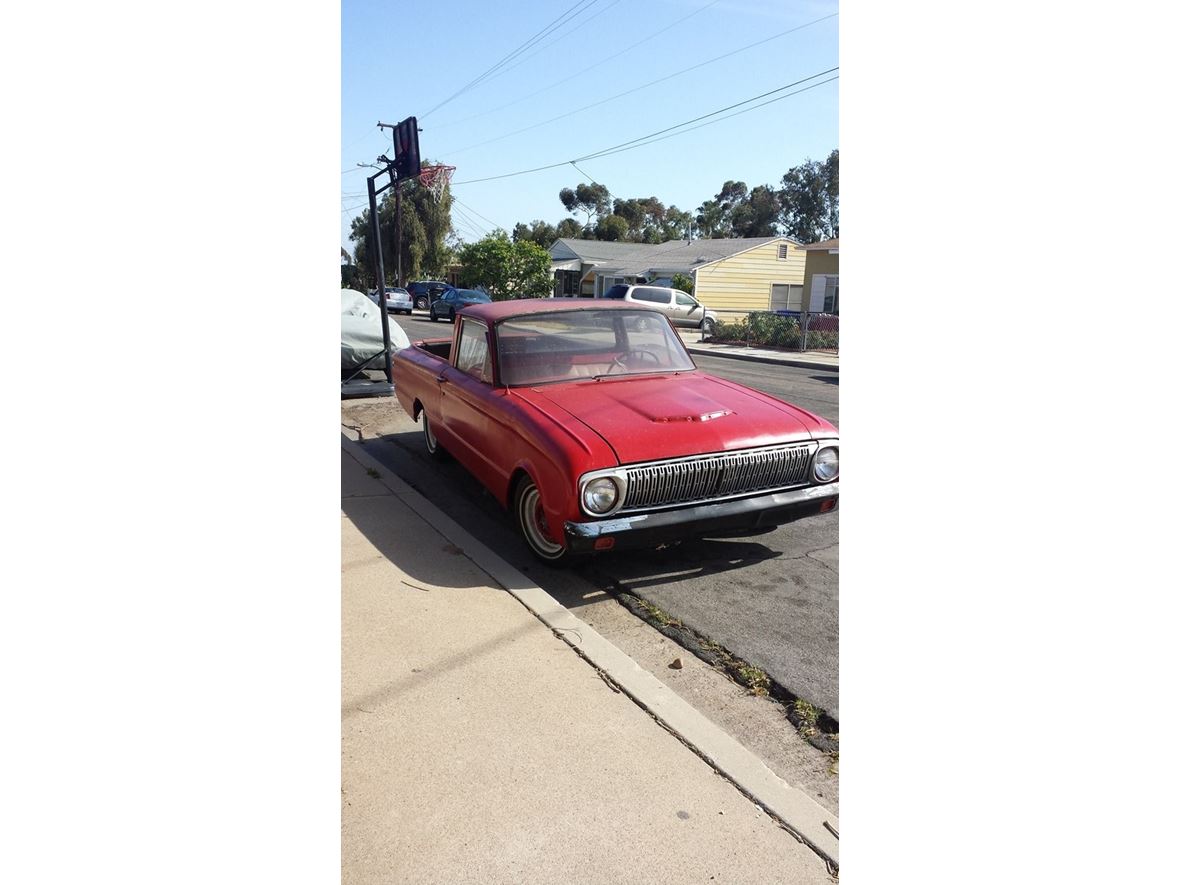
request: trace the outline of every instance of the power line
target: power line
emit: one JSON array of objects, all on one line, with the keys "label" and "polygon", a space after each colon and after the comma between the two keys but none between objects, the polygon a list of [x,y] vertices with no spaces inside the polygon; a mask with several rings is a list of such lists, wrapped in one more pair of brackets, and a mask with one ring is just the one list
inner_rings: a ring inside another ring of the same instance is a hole
[{"label": "power line", "polygon": [[837,66],[825,71],[801,79],[794,82],[743,101],[658,131],[575,159],[577,161],[582,161],[617,152],[621,148],[688,125],[706,119],[777,93],[806,82],[839,70]]},{"label": "power line", "polygon": [[647,35],[616,53],[589,66],[581,69],[571,75],[548,86],[488,111],[483,112],[465,118],[434,126],[435,130],[481,117],[507,108],[580,77],[639,46],[648,42],[660,35],[717,4],[721,0],[714,0],[706,5],[695,10],[657,31]]},{"label": "power line", "polygon": [[[702,120],[722,114],[728,111],[751,103],[791,88],[792,87],[837,71],[838,66],[826,71],[818,73],[770,91],[761,94],[718,110],[657,131],[584,156],[561,162],[505,174],[457,182],[452,182],[452,186],[495,180],[527,174],[573,164],[642,146],[640,143],[672,131],[685,127]],[[676,136],[684,132],[676,132]],[[752,111],[757,108],[747,108]],[[818,83],[812,86],[823,85]],[[785,98],[790,96],[779,96]]]},{"label": "power line", "polygon": [[592,21],[611,9],[622,0],[614,0],[610,4],[593,15],[576,24],[572,19],[566,24],[571,26],[566,30],[552,35],[553,39],[535,48],[533,52],[518,59],[516,63],[503,68],[486,79],[491,80],[518,67],[529,59],[534,57],[541,51],[568,34],[576,28],[583,28]]},{"label": "power line", "polygon": [[549,34],[573,14],[579,14],[590,5],[594,5],[599,0],[581,0],[524,43],[449,97],[433,107],[424,114],[418,116],[419,121],[424,119],[436,110],[473,88],[490,75],[522,53]]},{"label": "power line", "polygon": [[457,182],[452,182],[451,186],[492,180],[537,172],[568,165],[570,161],[562,161],[560,162],[530,169],[486,178]]},{"label": "power line", "polygon": [[698,125],[657,138],[652,138],[646,141],[616,150],[610,150],[597,154],[593,158],[600,158],[651,144],[682,135],[695,130],[757,109],[839,79],[838,75],[819,82],[768,100],[759,104]]},{"label": "power line", "polygon": [[529,126],[456,150],[443,152],[447,156],[458,154],[508,138],[572,116],[658,84],[681,75],[722,60],[832,18],[838,14],[831,14],[762,39],[646,83]]},{"label": "power line", "polygon": [[580,173],[593,185],[598,184],[594,179],[578,167],[574,161],[570,161],[569,164],[572,166]]},{"label": "power line", "polygon": [[493,225],[493,227],[498,228],[505,229],[504,227],[479,213],[470,206],[460,201],[452,195],[452,200],[467,209],[475,215]]},{"label": "power line", "polygon": [[462,225],[472,230],[478,231],[482,233],[486,232],[485,229],[461,211],[458,207],[452,206],[452,212],[451,223],[453,228],[457,225]]}]

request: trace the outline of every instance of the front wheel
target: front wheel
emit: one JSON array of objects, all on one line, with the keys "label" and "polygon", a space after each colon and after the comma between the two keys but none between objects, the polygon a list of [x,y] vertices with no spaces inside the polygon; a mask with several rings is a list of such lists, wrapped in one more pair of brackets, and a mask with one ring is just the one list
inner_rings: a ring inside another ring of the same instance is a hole
[{"label": "front wheel", "polygon": [[430,313],[430,319],[433,323],[438,321],[438,317],[432,307]]},{"label": "front wheel", "polygon": [[537,487],[531,479],[526,477],[518,484],[513,500],[513,513],[516,524],[534,556],[551,566],[566,564],[570,558],[567,550],[549,537],[548,526]]},{"label": "front wheel", "polygon": [[716,324],[714,320],[706,318],[702,322],[700,328],[701,329],[702,337],[711,337],[715,334],[716,328]]}]

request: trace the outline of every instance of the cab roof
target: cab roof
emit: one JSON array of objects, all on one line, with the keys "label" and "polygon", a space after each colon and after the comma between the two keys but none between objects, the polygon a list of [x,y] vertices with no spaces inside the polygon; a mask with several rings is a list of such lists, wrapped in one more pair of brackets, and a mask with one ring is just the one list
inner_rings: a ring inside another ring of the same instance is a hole
[{"label": "cab roof", "polygon": [[631,302],[617,302],[594,298],[544,298],[511,300],[471,305],[461,309],[461,315],[480,319],[491,324],[516,316],[584,310],[613,310],[646,311],[662,315],[659,310]]}]

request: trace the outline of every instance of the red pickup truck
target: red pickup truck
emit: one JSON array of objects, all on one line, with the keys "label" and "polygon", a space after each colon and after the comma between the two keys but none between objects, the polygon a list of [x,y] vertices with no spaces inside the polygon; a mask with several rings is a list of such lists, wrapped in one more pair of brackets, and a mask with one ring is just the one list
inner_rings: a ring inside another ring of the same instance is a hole
[{"label": "red pickup truck", "polygon": [[834,509],[839,503],[839,442],[837,429],[824,419],[758,391],[699,371],[664,314],[634,304],[572,299],[536,299],[474,305],[459,311],[452,340],[419,341],[393,355],[393,379],[399,404],[422,425],[425,447],[432,455],[451,454],[505,505],[535,556],[552,565],[579,554],[637,546],[655,546],[692,537],[743,535]]}]

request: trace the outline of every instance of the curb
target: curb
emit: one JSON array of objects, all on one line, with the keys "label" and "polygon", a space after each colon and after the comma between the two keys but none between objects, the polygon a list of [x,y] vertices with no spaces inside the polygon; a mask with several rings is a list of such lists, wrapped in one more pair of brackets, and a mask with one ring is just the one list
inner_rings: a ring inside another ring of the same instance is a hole
[{"label": "curb", "polygon": [[[755,687],[739,675],[738,667],[749,664],[721,647],[715,651],[707,645],[707,638],[677,621],[673,623],[661,622],[645,606],[651,602],[631,590],[622,590],[616,586],[613,591],[617,600],[630,612],[679,645],[735,682],[751,690]],[[826,730],[816,727],[810,735],[801,731],[800,736],[813,746],[824,752],[838,751],[839,722],[826,711],[818,708],[819,720],[824,722]],[[766,675],[768,682],[766,695],[781,705],[786,717],[798,730],[804,723],[793,706],[798,696]]]},{"label": "curb", "polygon": [[839,867],[838,819],[804,793],[784,782],[752,753],[543,590],[474,537],[369,454],[345,432],[341,433],[342,448],[363,465],[380,471],[380,481],[412,511],[459,548],[471,560],[594,667],[713,768],[799,840],[812,849],[835,870]]},{"label": "curb", "polygon": [[686,349],[693,353],[699,353],[705,355],[751,362],[807,368],[839,373],[839,367],[800,359],[756,356],[728,351],[716,351],[706,347],[685,344]]}]

